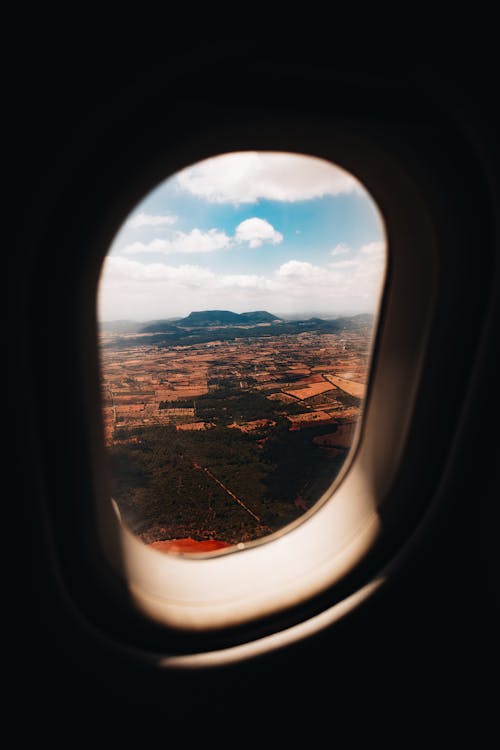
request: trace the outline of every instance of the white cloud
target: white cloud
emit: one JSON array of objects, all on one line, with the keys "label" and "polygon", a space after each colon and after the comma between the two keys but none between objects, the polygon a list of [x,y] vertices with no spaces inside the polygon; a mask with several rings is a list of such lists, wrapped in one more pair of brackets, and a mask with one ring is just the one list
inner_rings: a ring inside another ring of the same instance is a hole
[{"label": "white cloud", "polygon": [[273,280],[263,276],[248,274],[216,274],[207,268],[189,264],[176,266],[159,263],[149,264],[118,256],[108,256],[103,266],[99,288],[99,315],[102,320],[125,318],[144,320],[187,314],[192,310],[221,308],[244,310],[246,304],[261,309],[271,303],[267,296],[277,287]]},{"label": "white cloud", "polygon": [[338,256],[348,254],[351,252],[351,248],[346,244],[342,242],[338,244],[330,251],[330,256]]},{"label": "white cloud", "polygon": [[260,247],[263,243],[280,244],[283,240],[283,235],[279,232],[266,220],[256,217],[252,217],[241,222],[236,228],[234,237],[230,237],[223,231],[214,228],[204,232],[197,228],[192,229],[189,233],[177,231],[172,239],[166,239],[156,238],[147,242],[135,241],[122,248],[125,255],[129,255],[158,253],[163,255],[178,253],[184,254],[197,253],[207,253],[230,248],[235,242],[239,244],[248,243],[250,248]]},{"label": "white cloud", "polygon": [[323,266],[318,266],[305,261],[291,260],[279,267],[276,273],[277,278],[280,280],[282,288],[289,294],[302,296],[304,293],[312,297],[311,302],[315,302],[314,298],[323,288],[331,289],[341,281],[341,276],[328,268]]},{"label": "white cloud", "polygon": [[248,242],[250,248],[255,248],[260,246],[265,242],[270,242],[277,245],[283,241],[283,235],[279,232],[267,221],[257,217],[253,217],[243,221],[237,226],[234,239],[238,243]]},{"label": "white cloud", "polygon": [[174,215],[153,215],[141,212],[131,217],[127,222],[127,225],[132,228],[137,229],[147,226],[151,226],[156,227],[161,226],[172,225],[177,221],[178,217]]},{"label": "white cloud", "polygon": [[205,160],[180,172],[177,176],[178,188],[214,203],[254,203],[261,199],[291,202],[350,192],[362,189],[360,183],[349,173],[325,160],[298,154],[290,154],[278,152],[235,152]]},{"label": "white cloud", "polygon": [[208,253],[227,248],[231,245],[231,238],[222,231],[215,229],[211,229],[207,232],[203,232],[196,228],[187,233],[177,231],[173,239],[155,239],[147,243],[141,242],[134,242],[124,247],[123,252],[128,255],[147,253],[159,253],[163,254],[182,253]]},{"label": "white cloud", "polygon": [[320,313],[344,314],[375,310],[381,290],[385,267],[384,243],[370,243],[354,253],[352,260],[320,265],[292,258],[269,274],[240,273],[236,274],[216,273],[202,266],[187,264],[176,266],[163,263],[143,263],[126,257],[108,256],[104,263],[99,290],[99,306],[101,319],[133,318],[143,320],[187,314],[192,310],[223,308],[239,312],[251,309],[265,309],[275,313],[316,311]]},{"label": "white cloud", "polygon": [[328,264],[328,267],[334,269],[339,270],[349,268],[355,268],[358,266],[359,260],[351,259],[335,261]]},{"label": "white cloud", "polygon": [[321,272],[321,268],[305,261],[291,260],[280,266],[277,272],[278,276],[282,278],[294,278],[302,280],[309,279]]},{"label": "white cloud", "polygon": [[383,241],[376,241],[364,245],[361,247],[360,252],[366,255],[382,255],[385,253],[386,243]]},{"label": "white cloud", "polygon": [[191,285],[200,285],[215,277],[211,270],[195,265],[186,264],[179,266],[172,266],[161,263],[153,263],[147,264],[121,257],[107,256],[103,268],[102,277],[107,283],[124,281],[145,282],[172,282]]},{"label": "white cloud", "polygon": [[221,289],[245,290],[254,292],[258,291],[262,292],[271,291],[277,289],[277,285],[274,279],[262,276],[246,274],[233,274],[231,275],[224,275],[220,277],[218,283]]}]

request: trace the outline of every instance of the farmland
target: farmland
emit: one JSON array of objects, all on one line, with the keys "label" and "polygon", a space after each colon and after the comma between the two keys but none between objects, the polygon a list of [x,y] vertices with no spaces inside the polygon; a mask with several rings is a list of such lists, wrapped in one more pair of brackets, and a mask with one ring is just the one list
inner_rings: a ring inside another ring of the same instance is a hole
[{"label": "farmland", "polygon": [[333,482],[346,459],[361,412],[367,382],[372,325],[367,319],[337,328],[322,321],[301,327],[275,321],[244,326],[241,338],[232,323],[230,337],[224,325],[208,326],[189,343],[190,330],[161,338],[162,333],[147,334],[105,331],[101,334],[102,412],[112,480],[112,492],[126,525],[146,543],[162,547],[159,542],[182,539],[231,545],[262,537],[289,524],[314,505]]}]

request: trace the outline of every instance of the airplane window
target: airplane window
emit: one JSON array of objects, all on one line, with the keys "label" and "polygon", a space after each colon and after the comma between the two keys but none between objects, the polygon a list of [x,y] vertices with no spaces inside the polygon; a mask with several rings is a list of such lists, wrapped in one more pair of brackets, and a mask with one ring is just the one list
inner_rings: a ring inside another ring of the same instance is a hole
[{"label": "airplane window", "polygon": [[372,198],[356,177],[330,162],[301,154],[273,152],[234,152],[213,157],[175,173],[144,198],[123,224],[104,262],[98,291],[103,416],[113,504],[123,524],[150,548],[175,555],[234,551],[280,532],[303,520],[330,497],[347,468],[363,414],[375,329],[386,269],[386,246],[383,220]]}]

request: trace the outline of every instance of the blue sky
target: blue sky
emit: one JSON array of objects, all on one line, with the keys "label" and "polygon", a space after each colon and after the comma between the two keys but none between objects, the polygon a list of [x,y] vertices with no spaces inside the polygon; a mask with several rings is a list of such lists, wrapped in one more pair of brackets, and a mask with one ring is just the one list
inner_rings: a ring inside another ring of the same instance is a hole
[{"label": "blue sky", "polygon": [[277,314],[310,314],[337,315],[376,311],[385,273],[385,237],[383,223],[371,197],[353,176],[326,161],[302,155],[266,152],[237,152],[203,161],[174,175],[148,194],[131,214],[115,238],[103,268],[99,291],[99,315],[102,320],[127,319],[143,320],[183,316],[194,310],[227,309],[239,312],[261,308]]}]

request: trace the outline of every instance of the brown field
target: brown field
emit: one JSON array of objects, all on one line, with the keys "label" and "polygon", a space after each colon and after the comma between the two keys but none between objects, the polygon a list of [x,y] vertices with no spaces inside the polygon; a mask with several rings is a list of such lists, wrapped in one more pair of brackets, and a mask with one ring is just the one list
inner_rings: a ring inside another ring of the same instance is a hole
[{"label": "brown field", "polygon": [[267,377],[263,378],[260,385],[256,386],[257,390],[261,390],[264,391],[278,388],[282,390],[289,389],[291,384],[290,381],[282,381],[277,378],[277,376],[268,375]]},{"label": "brown field", "polygon": [[151,402],[153,399],[150,397],[143,398],[139,392],[138,394],[133,397],[131,396],[123,397],[119,395],[116,395],[113,400],[115,406],[126,409],[136,406],[142,406],[147,401]]},{"label": "brown field", "polygon": [[330,390],[334,390],[334,384],[323,381],[321,382],[308,385],[305,387],[296,389],[290,388],[285,391],[284,392],[301,400],[304,400],[311,397],[316,396]]},{"label": "brown field", "polygon": [[187,431],[198,431],[202,430],[207,429],[213,426],[210,422],[199,421],[201,422],[192,422],[184,424],[176,424],[176,430]]},{"label": "brown field", "polygon": [[277,392],[267,396],[268,399],[273,400],[279,401],[285,403],[291,403],[296,402],[297,399],[285,393],[281,392]]},{"label": "brown field", "polygon": [[327,424],[333,421],[331,415],[324,411],[312,411],[297,415],[288,415],[287,417],[291,424],[290,431],[299,430],[304,428],[311,427],[321,424]]},{"label": "brown field", "polygon": [[326,374],[325,377],[335,386],[349,394],[358,398],[364,398],[366,390],[366,384],[352,381],[342,377]]},{"label": "brown field", "polygon": [[338,396],[341,391],[334,387],[332,390],[324,392],[316,396],[312,396],[307,399],[307,406],[310,406],[316,409],[331,408],[342,408],[342,402],[338,401]]},{"label": "brown field", "polygon": [[[103,414],[106,444],[110,446],[117,438],[115,428],[171,424],[182,430],[208,429],[212,424],[200,421],[196,414],[196,400],[228,381],[234,389],[262,391],[270,401],[281,402],[285,414],[287,404],[300,403],[307,410],[305,414],[289,415],[290,430],[302,430],[314,425],[341,424],[359,419],[360,408],[343,405],[341,391],[359,398],[364,397],[369,338],[367,332],[343,334],[310,333],[262,339],[249,339],[167,347],[144,345],[101,349]],[[272,426],[257,413],[254,420],[234,427],[244,432]],[[189,413],[174,407],[179,400],[186,401],[181,407],[190,407]],[[172,402],[169,409],[159,410],[160,401]]]},{"label": "brown field", "polygon": [[201,386],[184,386],[180,385],[169,388],[160,388],[155,391],[155,396],[158,401],[170,401],[181,400],[187,398],[197,397],[208,393],[208,386],[205,384]]},{"label": "brown field", "polygon": [[309,367],[297,366],[293,366],[293,365],[288,368],[289,372],[295,375],[300,375],[302,374],[306,376],[309,376],[311,371]]},{"label": "brown field", "polygon": [[324,378],[321,374],[317,373],[318,374],[311,375],[302,379],[300,382],[302,384],[308,384],[324,382]]},{"label": "brown field", "polygon": [[323,409],[333,418],[340,423],[342,423],[358,419],[360,415],[360,408],[356,406],[351,407],[338,409],[329,410],[331,409]]},{"label": "brown field", "polygon": [[128,416],[140,412],[144,411],[144,404],[132,404],[121,406],[116,406],[116,414],[117,418],[121,416]]}]

